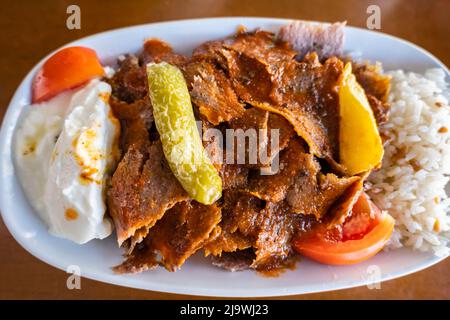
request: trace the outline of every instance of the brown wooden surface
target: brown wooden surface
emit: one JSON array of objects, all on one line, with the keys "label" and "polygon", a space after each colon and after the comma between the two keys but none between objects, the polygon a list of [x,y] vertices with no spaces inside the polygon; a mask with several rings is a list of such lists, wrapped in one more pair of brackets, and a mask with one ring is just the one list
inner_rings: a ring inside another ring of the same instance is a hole
[{"label": "brown wooden surface", "polygon": [[[281,17],[325,21],[347,20],[349,25],[365,27],[367,18],[366,9],[369,4],[378,4],[381,9],[381,31],[404,38],[423,47],[441,59],[446,65],[450,65],[450,25],[449,20],[450,0],[392,0],[388,1],[364,0],[341,0],[327,1],[321,0],[301,1],[297,0],[255,1],[238,0],[234,1],[217,0],[189,1],[184,0],[146,1],[71,1],[2,1],[0,5],[0,121],[15,90],[31,67],[50,51],[72,40],[102,31],[137,24],[179,19],[220,16],[252,16]],[[186,296],[136,290],[82,279],[82,289],[70,291],[66,287],[66,274],[37,260],[18,245],[0,220],[0,298],[85,299],[107,298],[138,299],[169,299],[190,298]],[[365,287],[332,292],[290,297],[288,298],[315,299],[450,299],[450,258],[436,266],[409,276],[383,283],[380,290],[370,290]],[[66,7],[71,4],[78,4],[81,8],[81,30],[69,31],[66,27]]]}]

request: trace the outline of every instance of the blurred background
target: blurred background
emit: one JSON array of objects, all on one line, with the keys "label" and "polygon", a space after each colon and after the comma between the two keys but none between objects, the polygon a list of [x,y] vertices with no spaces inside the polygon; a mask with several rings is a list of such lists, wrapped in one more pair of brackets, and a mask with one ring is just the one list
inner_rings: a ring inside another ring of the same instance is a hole
[{"label": "blurred background", "polygon": [[[450,65],[450,24],[448,20],[450,0],[314,0],[308,1],[296,0],[139,0],[80,1],[48,0],[2,0],[0,6],[0,121],[3,116],[15,89],[26,74],[40,59],[63,44],[94,33],[127,26],[161,21],[207,17],[232,16],[252,16],[300,19],[334,22],[346,20],[350,26],[366,28],[368,16],[367,9],[372,4],[381,8],[381,31],[413,42],[431,52],[448,66]],[[43,263],[33,257],[16,243],[0,219],[0,299],[22,298],[47,299],[116,299],[166,299],[189,298],[185,296],[143,291],[119,287],[83,279],[81,290],[68,290],[66,286],[67,274]],[[370,290],[366,287],[309,295],[285,297],[299,299],[450,299],[450,258],[440,264],[419,273],[381,284],[381,290]],[[70,30],[66,27],[67,9],[71,5],[78,5],[81,10],[81,29]]]}]

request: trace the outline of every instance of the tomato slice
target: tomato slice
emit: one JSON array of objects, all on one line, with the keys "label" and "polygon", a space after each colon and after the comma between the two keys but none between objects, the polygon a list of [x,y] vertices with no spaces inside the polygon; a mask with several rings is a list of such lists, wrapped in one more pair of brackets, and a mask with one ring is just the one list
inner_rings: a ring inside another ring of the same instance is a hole
[{"label": "tomato slice", "polygon": [[380,211],[376,206],[369,198],[366,193],[362,193],[356,202],[351,210],[352,213],[350,219],[346,220],[342,227],[342,236],[341,241],[354,240],[362,239],[365,235],[369,233],[380,221],[382,215]]},{"label": "tomato slice", "polygon": [[104,70],[98,59],[96,52],[89,48],[76,46],[65,48],[57,52],[46,61],[33,80],[32,89],[32,99],[33,103],[38,103],[49,99],[62,91],[76,87],[86,82],[95,77],[100,77],[104,75]]},{"label": "tomato slice", "polygon": [[379,210],[371,201],[365,193],[363,193],[353,207],[351,217],[343,224],[341,229],[326,230],[322,228],[318,228],[310,234],[295,239],[293,244],[295,249],[301,254],[311,259],[325,264],[338,265],[344,265],[358,263],[367,260],[379,252],[384,246],[391,236],[395,222],[393,218],[388,214]]}]

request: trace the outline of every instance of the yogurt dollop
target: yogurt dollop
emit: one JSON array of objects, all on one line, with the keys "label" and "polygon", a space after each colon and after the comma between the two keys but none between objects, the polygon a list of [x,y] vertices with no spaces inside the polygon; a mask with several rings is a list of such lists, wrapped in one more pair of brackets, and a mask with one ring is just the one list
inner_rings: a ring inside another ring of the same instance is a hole
[{"label": "yogurt dollop", "polygon": [[16,133],[15,140],[15,157],[19,178],[27,196],[49,228],[49,232],[59,237],[65,238],[81,244],[93,239],[103,239],[112,233],[113,225],[110,219],[105,216],[106,211],[105,196],[107,183],[118,156],[118,138],[121,125],[113,115],[108,101],[111,93],[111,86],[105,82],[96,79],[91,81],[84,87],[75,91],[65,92],[46,102],[28,107],[29,109]]}]

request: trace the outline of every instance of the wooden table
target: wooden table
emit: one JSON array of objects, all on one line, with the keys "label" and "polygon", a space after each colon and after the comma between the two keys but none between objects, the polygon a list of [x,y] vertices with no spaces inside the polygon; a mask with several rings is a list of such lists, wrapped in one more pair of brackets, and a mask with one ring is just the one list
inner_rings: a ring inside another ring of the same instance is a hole
[{"label": "wooden table", "polygon": [[[281,0],[273,1],[265,0],[249,1],[203,0],[127,1],[117,0],[105,2],[83,1],[14,1],[2,0],[0,26],[0,49],[2,58],[0,64],[0,119],[2,119],[14,91],[30,68],[50,51],[72,40],[106,30],[138,24],[168,20],[214,16],[258,16],[294,18],[325,21],[347,20],[349,25],[365,27],[368,15],[366,11],[368,5],[377,4],[381,9],[381,31],[407,39],[429,50],[446,64],[450,66],[450,24],[447,16],[450,11],[450,0],[389,0],[384,1],[368,0],[336,0],[332,1],[318,0],[304,1]],[[185,296],[129,289],[83,279],[81,290],[67,290],[66,285],[66,274],[37,260],[18,245],[0,220],[0,298],[87,299],[105,298],[140,299],[168,299],[191,298]],[[370,290],[365,287],[333,292],[289,297],[307,299],[450,299],[450,258],[434,267],[403,278],[383,283],[380,290]],[[75,3],[81,7],[81,30],[70,30],[66,29],[67,7]]]}]

